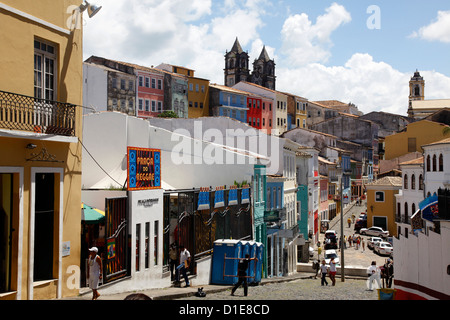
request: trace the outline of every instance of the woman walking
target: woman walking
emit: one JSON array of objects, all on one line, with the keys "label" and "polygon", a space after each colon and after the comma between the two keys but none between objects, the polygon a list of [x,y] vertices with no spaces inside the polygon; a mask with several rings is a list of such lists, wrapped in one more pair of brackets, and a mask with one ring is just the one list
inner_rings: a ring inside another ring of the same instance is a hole
[{"label": "woman walking", "polygon": [[322,260],[322,263],[320,268],[321,272],[321,284],[323,287],[325,283],[328,287],[328,281],[327,283],[326,279],[328,268],[326,265],[326,264],[325,260]]}]

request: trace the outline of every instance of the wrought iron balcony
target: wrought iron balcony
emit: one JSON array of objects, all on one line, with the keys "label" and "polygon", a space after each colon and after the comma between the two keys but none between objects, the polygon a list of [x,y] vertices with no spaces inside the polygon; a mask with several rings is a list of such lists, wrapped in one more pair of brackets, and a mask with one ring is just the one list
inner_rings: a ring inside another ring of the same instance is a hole
[{"label": "wrought iron balcony", "polygon": [[75,136],[76,106],[72,104],[46,100],[18,94],[2,91],[0,89],[0,128],[6,129],[26,131],[38,133],[50,134],[68,136]]}]

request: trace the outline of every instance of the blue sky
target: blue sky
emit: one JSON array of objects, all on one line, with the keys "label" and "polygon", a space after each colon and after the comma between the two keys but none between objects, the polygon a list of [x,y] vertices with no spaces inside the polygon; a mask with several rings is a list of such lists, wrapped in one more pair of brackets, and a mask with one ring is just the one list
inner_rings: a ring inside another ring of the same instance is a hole
[{"label": "blue sky", "polygon": [[[244,50],[249,52],[251,61],[257,57],[264,45],[276,63],[277,90],[291,92],[313,101],[332,99],[354,103],[365,113],[378,110],[406,115],[409,78],[417,68],[426,79],[425,99],[450,98],[450,2],[442,0],[419,1],[415,0],[374,1],[352,0],[335,1],[279,0],[113,0],[91,0],[104,7],[95,17],[84,21],[84,48],[85,58],[95,55],[151,66],[166,63],[185,66],[196,70],[196,76],[209,79],[214,83],[223,84],[224,55],[226,50],[230,50],[237,36]],[[368,20],[377,28],[372,29],[367,26]]]}]

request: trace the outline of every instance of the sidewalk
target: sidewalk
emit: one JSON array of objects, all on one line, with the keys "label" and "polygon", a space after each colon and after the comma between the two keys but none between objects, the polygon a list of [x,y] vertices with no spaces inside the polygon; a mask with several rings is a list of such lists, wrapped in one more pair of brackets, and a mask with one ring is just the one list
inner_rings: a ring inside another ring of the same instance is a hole
[{"label": "sidewalk", "polygon": [[[167,300],[180,299],[192,296],[197,293],[199,288],[203,288],[203,290],[206,294],[230,290],[234,286],[228,285],[217,285],[211,284],[209,285],[202,285],[187,287],[171,287],[156,289],[151,289],[138,291],[118,293],[116,294],[101,295],[97,300],[124,300],[129,295],[135,293],[141,293],[146,295],[154,300]],[[260,286],[271,283],[278,283],[292,281],[302,279],[308,279],[313,277],[313,273],[297,273],[291,276],[268,278],[261,279]],[[79,296],[63,298],[59,300],[91,300],[92,296],[92,291],[89,289],[82,289]]]}]

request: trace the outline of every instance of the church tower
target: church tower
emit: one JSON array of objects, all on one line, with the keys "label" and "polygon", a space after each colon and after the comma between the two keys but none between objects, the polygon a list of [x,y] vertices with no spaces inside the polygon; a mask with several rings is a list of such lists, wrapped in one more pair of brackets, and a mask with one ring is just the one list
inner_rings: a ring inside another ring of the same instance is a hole
[{"label": "church tower", "polygon": [[249,57],[248,53],[243,51],[237,37],[231,50],[225,54],[225,62],[224,77],[225,75],[224,83],[225,85],[231,87],[235,84],[241,81],[248,81],[249,75]]},{"label": "church tower", "polygon": [[415,71],[413,78],[412,76],[409,82],[409,100],[410,102],[414,100],[424,100],[424,92],[425,82],[423,78],[417,70]]},{"label": "church tower", "polygon": [[264,46],[258,59],[253,62],[253,70],[251,78],[251,82],[273,90],[275,90],[275,64],[274,60],[271,60]]}]

